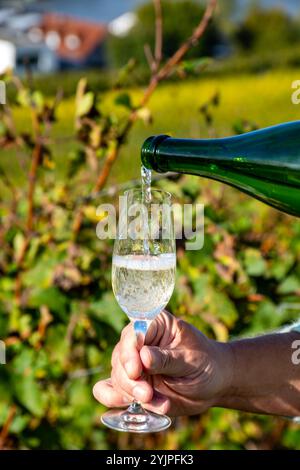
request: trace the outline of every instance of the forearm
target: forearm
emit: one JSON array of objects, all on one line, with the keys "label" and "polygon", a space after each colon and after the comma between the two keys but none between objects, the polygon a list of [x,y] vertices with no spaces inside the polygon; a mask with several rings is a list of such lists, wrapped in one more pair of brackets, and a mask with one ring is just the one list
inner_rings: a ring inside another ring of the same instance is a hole
[{"label": "forearm", "polygon": [[216,400],[216,406],[260,413],[289,416],[300,416],[300,364],[293,364],[292,356],[295,351],[292,347],[293,343],[300,340],[300,333],[293,332],[289,333],[268,335],[261,337],[231,342],[228,346],[231,365],[231,374],[228,386],[224,394]]}]

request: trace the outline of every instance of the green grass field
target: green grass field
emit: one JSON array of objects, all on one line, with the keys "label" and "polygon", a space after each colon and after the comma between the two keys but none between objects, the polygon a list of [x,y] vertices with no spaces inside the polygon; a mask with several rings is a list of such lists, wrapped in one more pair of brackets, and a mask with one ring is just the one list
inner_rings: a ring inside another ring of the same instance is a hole
[{"label": "green grass field", "polygon": [[[220,107],[214,108],[214,126],[219,137],[233,134],[233,123],[241,119],[247,119],[254,122],[261,128],[283,122],[300,119],[300,106],[293,105],[291,100],[292,88],[292,82],[300,78],[300,70],[287,69],[274,71],[259,75],[242,75],[192,80],[185,82],[162,84],[157,90],[151,99],[149,106],[153,115],[153,125],[145,126],[142,122],[138,122],[132,131],[127,143],[124,147],[111,175],[111,182],[121,182],[139,176],[139,153],[141,145],[147,136],[158,133],[168,133],[174,136],[192,138],[207,137],[208,133],[202,116],[198,108],[218,91],[221,97]],[[54,136],[64,139],[73,134],[74,112],[74,99],[67,99],[60,104],[58,124],[54,126]],[[18,183],[22,183],[22,172],[15,160],[15,156],[6,151],[2,153],[1,163],[7,171]],[[57,163],[58,177],[63,177],[63,171],[67,155],[73,143],[62,140],[57,144],[54,152]],[[24,129],[28,128],[28,121],[23,111],[16,109],[15,114],[18,127]],[[103,106],[109,108],[112,104],[115,93],[105,93],[103,97]],[[139,89],[130,90],[135,102],[143,91]]]}]

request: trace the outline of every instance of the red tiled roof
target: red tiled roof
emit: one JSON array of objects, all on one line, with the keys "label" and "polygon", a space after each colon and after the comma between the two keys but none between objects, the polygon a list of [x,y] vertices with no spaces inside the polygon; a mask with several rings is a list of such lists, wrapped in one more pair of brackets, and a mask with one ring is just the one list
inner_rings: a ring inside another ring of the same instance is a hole
[{"label": "red tiled roof", "polygon": [[[49,31],[53,32],[54,31],[60,35],[60,43],[56,52],[60,57],[71,60],[77,60],[79,61],[84,59],[106,38],[107,32],[107,27],[103,24],[84,21],[72,17],[49,13],[44,15],[41,24],[39,25],[45,36]],[[73,49],[68,48],[65,42],[65,38],[70,35],[74,35],[78,37],[80,41],[79,47]]]}]

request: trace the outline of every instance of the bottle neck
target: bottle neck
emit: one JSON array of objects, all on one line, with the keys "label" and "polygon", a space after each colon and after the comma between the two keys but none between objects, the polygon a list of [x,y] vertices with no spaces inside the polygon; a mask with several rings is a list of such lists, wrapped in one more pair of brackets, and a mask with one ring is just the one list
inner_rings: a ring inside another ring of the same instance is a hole
[{"label": "bottle neck", "polygon": [[160,173],[170,172],[187,173],[192,173],[196,162],[200,160],[204,171],[206,164],[211,165],[214,159],[218,161],[225,158],[230,155],[228,152],[225,141],[229,139],[203,139],[199,140],[189,139],[180,139],[172,138],[166,135],[158,135],[147,139],[143,145],[142,150],[142,164],[146,167]]}]

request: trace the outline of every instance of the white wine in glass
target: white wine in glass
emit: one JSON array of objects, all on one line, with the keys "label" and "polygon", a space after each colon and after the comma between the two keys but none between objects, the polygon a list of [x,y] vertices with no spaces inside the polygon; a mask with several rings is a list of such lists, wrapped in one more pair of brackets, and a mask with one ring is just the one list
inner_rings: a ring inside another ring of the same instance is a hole
[{"label": "white wine in glass", "polygon": [[[112,268],[112,284],[114,294],[120,306],[133,323],[138,343],[141,348],[150,323],[162,310],[168,303],[172,295],[175,283],[176,265],[176,249],[171,207],[171,194],[158,190],[152,190],[145,202],[144,193],[141,189],[126,191],[127,207],[126,214],[120,217],[117,237],[114,248]],[[138,402],[134,401],[127,410],[110,410],[102,416],[102,421],[106,426],[119,431],[144,433],[161,431],[167,429],[172,422],[169,417],[146,411]],[[140,213],[139,221],[133,220],[136,215],[136,210],[130,209],[138,209]],[[155,207],[154,213],[151,207]]]}]

